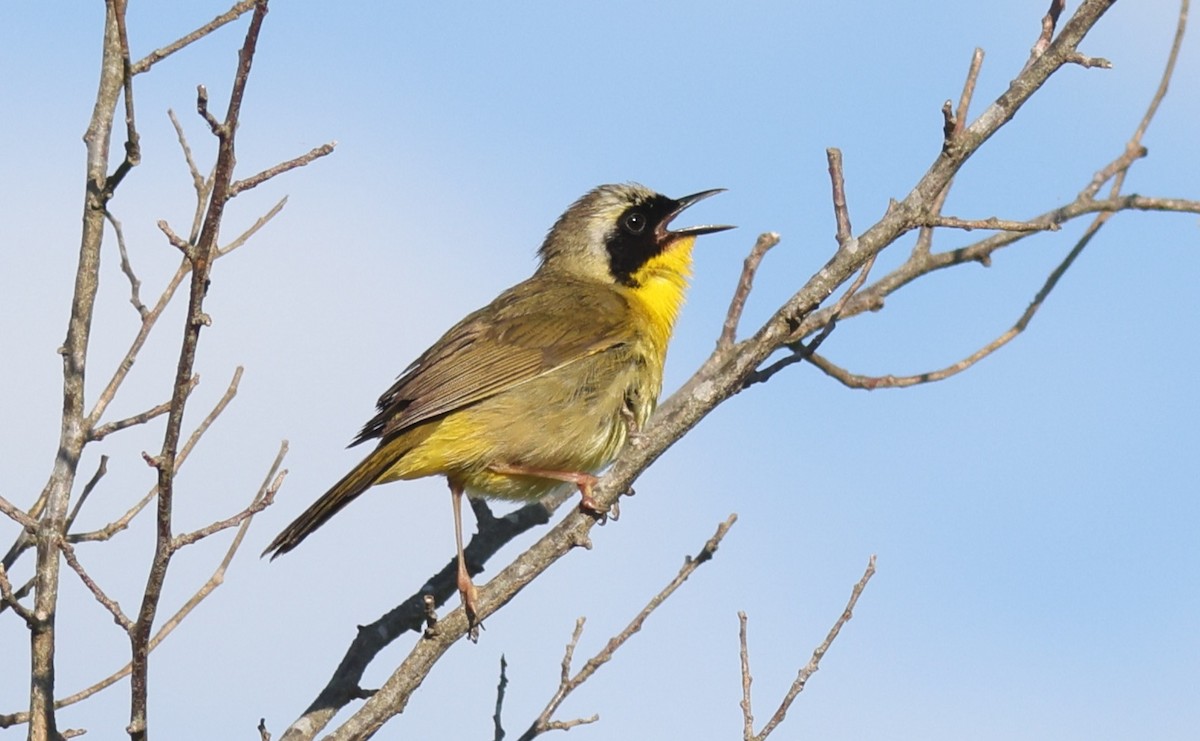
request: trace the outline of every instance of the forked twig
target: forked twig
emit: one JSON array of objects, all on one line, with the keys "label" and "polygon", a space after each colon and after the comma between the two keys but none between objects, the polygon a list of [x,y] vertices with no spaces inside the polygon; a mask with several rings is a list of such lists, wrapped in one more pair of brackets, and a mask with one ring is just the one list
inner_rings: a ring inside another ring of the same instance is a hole
[{"label": "forked twig", "polygon": [[823,640],[814,651],[809,661],[800,671],[775,712],[759,734],[753,734],[753,717],[751,712],[750,691],[752,679],[750,674],[745,613],[739,613],[740,628],[739,632],[743,697],[741,704],[744,718],[744,741],[764,741],[783,721],[794,700],[803,690],[807,682],[818,669],[820,662],[847,622],[851,619],[858,600],[875,571],[876,558],[873,554],[863,575],[853,588],[848,603]]},{"label": "forked twig", "polygon": [[[238,530],[217,567],[204,584],[169,618],[159,627],[149,642],[148,651],[153,651],[176,629],[191,612],[224,582],[225,573],[242,544],[252,519],[252,515],[241,520]],[[286,439],[281,445],[268,471],[250,504],[243,512],[253,509],[262,501],[273,499],[286,472],[279,470],[289,448]],[[54,702],[57,709],[71,705],[86,699],[119,682],[130,674],[133,663],[126,663],[123,667],[80,691]],[[27,710],[0,716],[0,728],[28,722],[29,716]]]},{"label": "forked twig", "polygon": [[[1186,29],[1189,1],[1183,0],[1171,49],[1157,88],[1143,116],[1121,154],[1098,172],[1078,196],[1074,205],[1093,207],[1096,216],[1070,251],[1049,275],[1031,302],[1010,328],[968,356],[946,367],[918,374],[871,376],[855,374],[819,355],[812,355],[811,362],[826,374],[849,388],[872,390],[882,388],[901,388],[944,380],[964,371],[1007,344],[1024,331],[1058,282],[1105,223],[1117,209],[1153,207],[1158,210],[1200,212],[1200,202],[1175,199],[1152,199],[1137,195],[1119,196],[1129,167],[1146,153],[1141,141],[1169,87]],[[987,264],[991,251],[1012,243],[1018,230],[1005,227],[1011,235],[997,235],[972,247],[954,251],[959,256],[971,255]],[[1065,221],[1070,206],[1025,222],[1032,229],[1057,230],[1060,218]],[[1108,180],[1113,180],[1108,201],[1112,206],[1091,199]],[[1043,25],[1044,33],[1051,33],[1057,17],[1052,8]],[[1078,214],[1090,212],[1079,208]],[[950,217],[937,217],[942,221]],[[986,246],[986,253],[979,249]]]},{"label": "forked twig", "polygon": [[649,602],[622,631],[608,641],[602,650],[586,662],[575,675],[571,677],[571,668],[574,652],[582,633],[585,621],[582,617],[578,619],[562,660],[559,687],[543,711],[518,740],[529,741],[549,730],[564,729],[578,725],[598,721],[599,715],[568,721],[553,721],[552,717],[567,696],[590,678],[599,668],[612,659],[614,653],[640,629],[649,615],[677,590],[701,564],[711,560],[723,538],[737,520],[737,514],[731,514],[729,518],[720,524],[713,536],[709,538],[695,557],[688,557],[674,579],[656,595]]}]

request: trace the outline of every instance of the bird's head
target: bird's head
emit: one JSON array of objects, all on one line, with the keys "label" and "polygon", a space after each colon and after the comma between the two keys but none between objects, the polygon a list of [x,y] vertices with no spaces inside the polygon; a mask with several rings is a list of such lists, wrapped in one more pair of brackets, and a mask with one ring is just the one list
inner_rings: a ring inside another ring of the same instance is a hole
[{"label": "bird's head", "polygon": [[569,207],[552,227],[540,249],[541,271],[566,275],[578,279],[614,283],[636,289],[655,277],[677,278],[681,282],[687,278],[691,262],[691,249],[696,236],[722,231],[733,227],[721,225],[707,225],[670,230],[671,221],[688,207],[724,189],[707,190],[678,199],[671,199],[636,183],[599,186],[586,194]]}]

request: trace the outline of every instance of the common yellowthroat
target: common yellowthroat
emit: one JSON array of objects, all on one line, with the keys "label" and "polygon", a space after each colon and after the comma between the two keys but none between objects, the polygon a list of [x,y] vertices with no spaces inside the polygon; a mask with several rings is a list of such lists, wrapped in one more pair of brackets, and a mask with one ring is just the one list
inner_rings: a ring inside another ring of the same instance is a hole
[{"label": "common yellowthroat", "polygon": [[514,500],[533,500],[569,483],[580,489],[583,509],[597,510],[591,495],[597,472],[616,458],[630,431],[645,424],[660,394],[667,345],[688,285],[695,237],[733,227],[708,225],[669,230],[670,222],[687,207],[722,190],[716,188],[674,200],[636,184],[598,186],[571,205],[550,230],[539,251],[540,264],[534,274],[456,324],[418,358],[379,399],[375,414],[351,445],[379,438],[377,447],[274,539],[264,552],[274,557],[289,551],[365,490],[376,484],[435,475],[446,476],[452,496],[458,562],[457,585],[472,623],[475,615],[475,590],[466,568],[462,547],[461,498],[464,493]]}]

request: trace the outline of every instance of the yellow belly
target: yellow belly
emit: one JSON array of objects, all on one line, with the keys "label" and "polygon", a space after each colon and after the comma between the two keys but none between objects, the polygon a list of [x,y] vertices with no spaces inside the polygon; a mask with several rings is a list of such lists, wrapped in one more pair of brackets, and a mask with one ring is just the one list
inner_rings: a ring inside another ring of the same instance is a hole
[{"label": "yellow belly", "polygon": [[533,476],[494,473],[488,467],[499,464],[559,471],[596,473],[614,459],[627,438],[626,405],[639,427],[648,418],[661,387],[661,366],[634,349],[596,354],[467,407],[417,426],[394,441],[408,448],[376,483],[444,474],[474,494],[505,499],[525,500],[538,498],[566,485],[559,481]]}]

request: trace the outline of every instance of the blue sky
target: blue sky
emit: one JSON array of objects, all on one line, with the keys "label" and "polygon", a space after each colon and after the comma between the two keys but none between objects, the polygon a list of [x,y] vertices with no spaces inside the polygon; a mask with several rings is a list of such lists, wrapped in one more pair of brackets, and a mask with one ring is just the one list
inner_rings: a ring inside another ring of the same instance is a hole
[{"label": "blue sky", "polygon": [[[291,473],[276,506],[258,518],[224,585],[153,656],[151,725],[157,735],[177,739],[246,737],[262,716],[277,734],[313,699],[354,635],[448,560],[453,550],[448,498],[441,480],[392,484],[363,497],[294,553],[270,564],[255,557],[268,540],[360,456],[344,448],[395,375],[455,320],[529,274],[543,233],[570,202],[597,183],[635,180],[673,196],[717,186],[730,191],[697,207],[694,220],[741,227],[699,241],[695,280],[667,365],[669,391],[710,352],[743,258],[759,231],[784,235],[764,264],[743,325],[747,331],[771,314],[836,248],[824,148],[843,149],[852,222],[862,231],[922,175],[941,145],[941,102],[958,95],[973,47],[987,51],[974,111],[1001,92],[1029,54],[1045,0],[1003,3],[846,4],[729,3],[402,7],[276,2],[264,28],[237,144],[242,175],[336,139],[336,154],[238,198],[224,227],[231,238],[286,193],[289,205],[251,244],[216,266],[191,421],[217,400],[237,364],[247,367],[239,395],[179,476],[178,527],[195,528],[244,507],[284,437]],[[879,572],[777,737],[935,739],[1189,739],[1200,724],[1193,693],[1200,679],[1200,508],[1196,480],[1198,230],[1195,215],[1119,214],[1092,243],[1021,338],[966,373],[938,385],[869,393],[846,390],[803,364],[727,402],[643,475],[619,522],[594,531],[595,549],[570,555],[490,621],[479,645],[456,646],[382,737],[488,738],[500,654],[509,662],[506,727],[517,734],[549,700],[576,616],[589,617],[577,658],[598,651],[732,511],[740,518],[719,552],[559,714],[602,717],[570,738],[736,738],[741,730],[736,611],[749,613],[756,714],[762,723],[841,609],[872,553]],[[5,100],[0,258],[0,341],[5,351],[2,495],[28,505],[48,475],[57,436],[63,336],[78,240],[84,133],[95,89],[102,3],[11,7],[0,45]],[[1173,2],[1118,3],[1083,46],[1113,70],[1064,69],[962,170],[945,211],[962,217],[1024,218],[1069,201],[1125,144],[1157,83],[1175,27]],[[916,373],[955,362],[1009,327],[1082,231],[1083,221],[1002,252],[988,269],[970,265],[923,280],[890,298],[884,311],[843,323],[823,347],[829,358],[860,373]],[[178,112],[205,167],[214,148],[193,112],[196,83],[225,100],[244,20],[135,80],[144,159],[113,200],[147,299],[155,296],[178,259],[153,225],[160,218],[184,232],[195,205],[166,109]],[[1193,36],[1126,191],[1197,198],[1198,48]],[[126,661],[127,641],[70,575],[62,602],[59,690],[71,693]],[[108,453],[110,472],[80,521],[88,528],[110,521],[153,483],[139,452],[161,446],[158,426],[89,447],[82,478]],[[103,269],[88,384],[95,395],[137,329],[112,242]],[[80,559],[128,610],[141,593],[152,534],[148,519],[106,547],[81,548]],[[111,415],[120,418],[165,399],[175,358],[180,307],[164,318]],[[136,58],[221,12],[219,3],[133,4],[128,26]],[[62,713],[62,725],[116,738],[127,721],[127,684]],[[24,627],[0,614],[0,713],[23,706]],[[172,566],[164,611],[184,601],[220,559],[216,543],[185,551]],[[379,684],[404,653],[402,640],[379,660],[366,681]],[[980,235],[942,233],[934,249],[964,245]],[[910,242],[882,256],[876,275],[904,258]]]}]

